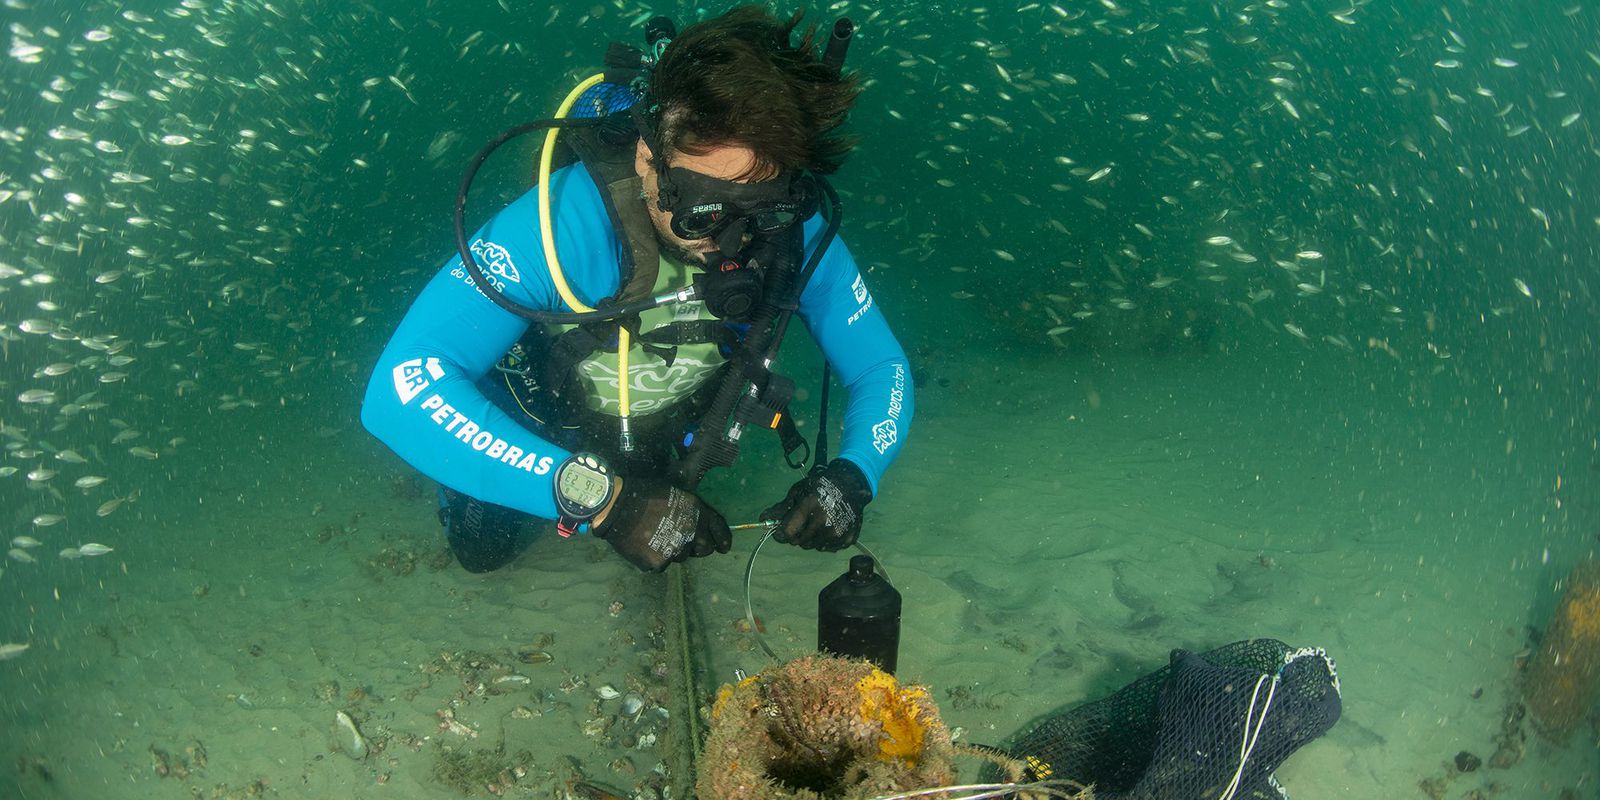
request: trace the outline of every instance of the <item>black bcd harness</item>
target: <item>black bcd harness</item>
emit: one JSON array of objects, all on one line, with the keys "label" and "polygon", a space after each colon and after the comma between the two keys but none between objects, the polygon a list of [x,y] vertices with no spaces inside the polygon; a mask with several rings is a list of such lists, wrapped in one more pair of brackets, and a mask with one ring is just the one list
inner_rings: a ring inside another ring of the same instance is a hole
[{"label": "black bcd harness", "polygon": [[[770,329],[774,318],[784,310],[772,302],[774,290],[794,293],[779,303],[793,311],[800,288],[792,286],[804,246],[797,226],[765,266],[764,311],[745,325],[716,320],[677,320],[641,333],[639,315],[579,324],[555,335],[542,322],[532,326],[515,351],[498,365],[509,388],[526,409],[534,407],[530,394],[541,390],[550,394],[551,412],[563,423],[588,417],[577,367],[597,353],[616,351],[619,328],[626,329],[645,352],[671,366],[681,345],[713,344],[730,363],[721,367],[723,387],[748,381],[753,388],[734,401],[731,414],[716,420],[706,413],[682,443],[700,454],[694,475],[679,475],[693,485],[711,468],[732,465],[738,458],[738,442],[720,434],[695,442],[711,426],[734,422],[776,430],[789,467],[803,468],[812,454],[787,410],[795,392],[795,382],[764,367],[763,353],[750,348],[769,336],[752,336],[764,322]],[[634,166],[637,135],[624,114],[613,114],[594,125],[564,129],[559,141],[568,151],[557,155],[556,166],[580,163],[597,187],[619,244],[620,291],[595,305],[601,311],[651,297],[659,276],[660,255],[655,230],[643,198],[643,183]],[[606,58],[611,63],[616,47]]]}]

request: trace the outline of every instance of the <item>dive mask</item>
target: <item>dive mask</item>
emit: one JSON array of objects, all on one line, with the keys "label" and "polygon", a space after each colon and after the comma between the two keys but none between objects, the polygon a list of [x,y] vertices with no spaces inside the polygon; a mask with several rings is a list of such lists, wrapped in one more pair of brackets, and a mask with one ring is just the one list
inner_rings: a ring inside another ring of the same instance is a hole
[{"label": "dive mask", "polygon": [[659,173],[659,209],[672,212],[671,228],[674,234],[685,240],[713,239],[723,254],[736,254],[742,249],[745,235],[768,234],[783,230],[815,212],[815,201],[807,180],[799,173],[788,173],[771,180],[745,183],[717,179],[682,167],[669,167]]}]

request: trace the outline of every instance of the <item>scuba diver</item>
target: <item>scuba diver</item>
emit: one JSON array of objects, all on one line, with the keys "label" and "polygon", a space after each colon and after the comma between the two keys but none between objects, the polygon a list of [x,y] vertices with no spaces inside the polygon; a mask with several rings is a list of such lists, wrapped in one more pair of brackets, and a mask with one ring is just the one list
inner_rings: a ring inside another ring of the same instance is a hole
[{"label": "scuba diver", "polygon": [[[441,516],[452,553],[469,572],[486,572],[511,562],[552,519],[561,536],[590,532],[642,570],[659,571],[676,561],[730,551],[728,522],[695,489],[709,469],[734,463],[743,434],[762,427],[776,430],[790,467],[814,466],[763,514],[779,541],[830,552],[852,545],[883,474],[903,446],[914,408],[908,362],[838,233],[839,198],[827,181],[855,145],[840,129],[861,88],[841,67],[853,27],[846,18],[821,35],[814,24],[793,44],[800,12],[784,22],[760,6],[741,6],[676,32],[665,17],[649,21],[646,50],[613,43],[605,72],[579,84],[554,117],[514,128],[482,149],[464,179],[454,210],[458,252],[422,290],[381,354],[364,396],[363,426],[407,462],[440,484]],[[467,238],[462,220],[471,179],[490,152],[511,137],[537,130],[546,135],[538,184]],[[788,321],[796,312],[826,357],[816,449],[800,436],[787,410],[795,384],[772,370]],[[827,370],[836,371],[849,392],[839,455],[826,460]],[[555,168],[557,140],[578,158]]]}]

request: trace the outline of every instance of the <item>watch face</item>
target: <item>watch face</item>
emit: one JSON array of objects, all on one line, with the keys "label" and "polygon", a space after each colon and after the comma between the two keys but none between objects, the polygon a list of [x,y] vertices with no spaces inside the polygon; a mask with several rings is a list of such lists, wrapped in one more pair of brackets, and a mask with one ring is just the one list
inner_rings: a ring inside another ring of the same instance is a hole
[{"label": "watch face", "polygon": [[603,473],[577,462],[567,464],[557,477],[557,489],[561,498],[575,507],[592,511],[598,511],[600,506],[607,498],[610,487],[609,478]]}]

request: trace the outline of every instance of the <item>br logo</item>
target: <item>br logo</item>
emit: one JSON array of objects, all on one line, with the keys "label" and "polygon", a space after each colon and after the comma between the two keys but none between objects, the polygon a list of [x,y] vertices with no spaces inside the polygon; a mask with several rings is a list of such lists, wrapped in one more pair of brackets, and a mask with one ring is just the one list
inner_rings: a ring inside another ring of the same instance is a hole
[{"label": "br logo", "polygon": [[425,359],[413,359],[402,362],[393,368],[392,377],[395,389],[402,405],[406,405],[431,384],[432,381],[442,378],[445,373],[437,357],[429,357]]}]

